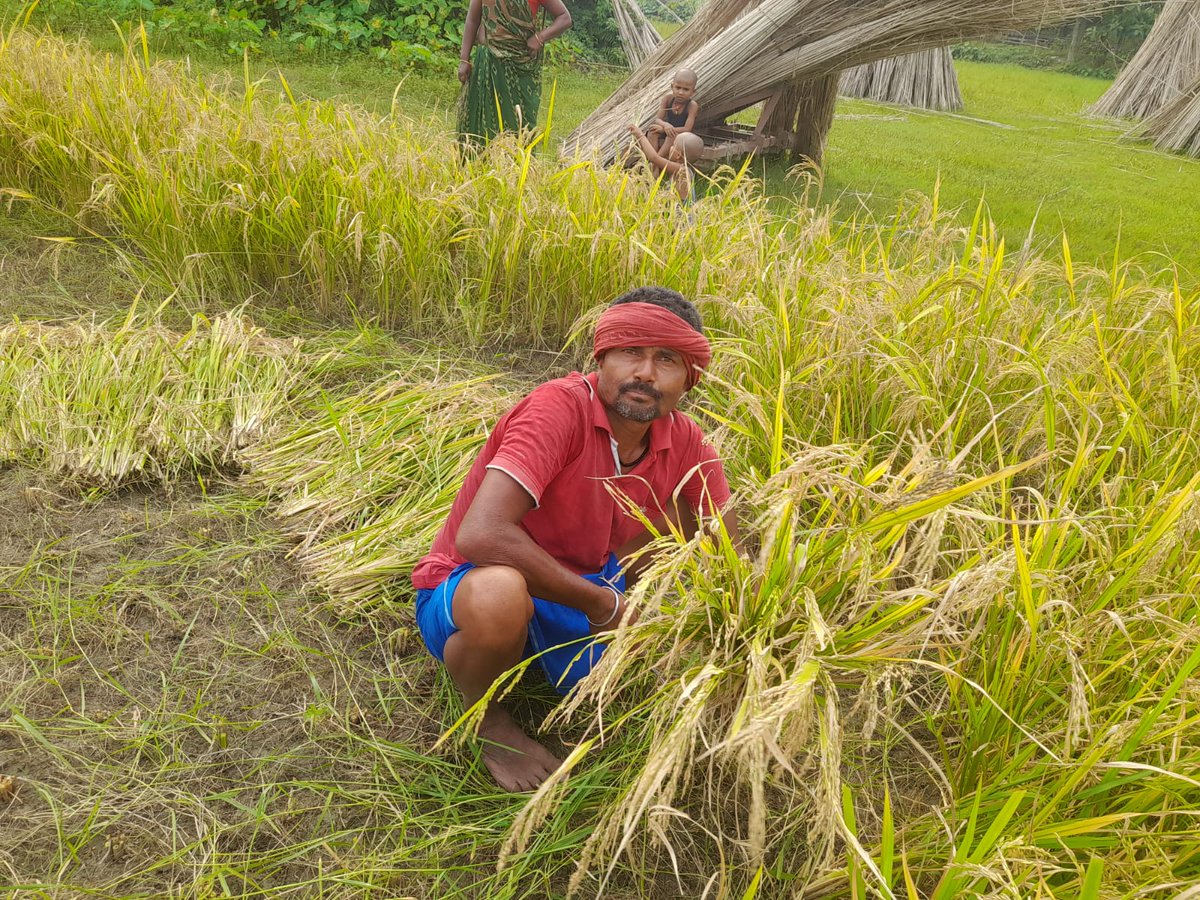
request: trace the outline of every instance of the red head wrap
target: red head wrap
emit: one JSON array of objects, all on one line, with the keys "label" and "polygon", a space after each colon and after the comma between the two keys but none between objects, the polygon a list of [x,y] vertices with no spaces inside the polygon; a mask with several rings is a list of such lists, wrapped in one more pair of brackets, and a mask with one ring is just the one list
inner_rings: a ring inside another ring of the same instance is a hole
[{"label": "red head wrap", "polygon": [[601,316],[596,326],[594,340],[594,356],[597,360],[608,350],[626,347],[665,347],[680,353],[688,370],[687,389],[693,388],[711,361],[711,348],[707,339],[676,314],[656,304],[632,302],[609,307]]}]

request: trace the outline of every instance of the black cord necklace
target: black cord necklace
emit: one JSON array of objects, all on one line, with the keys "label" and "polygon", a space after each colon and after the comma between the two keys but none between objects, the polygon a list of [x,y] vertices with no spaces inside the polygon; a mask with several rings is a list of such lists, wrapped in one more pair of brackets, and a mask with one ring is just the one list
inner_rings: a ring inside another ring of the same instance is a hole
[{"label": "black cord necklace", "polygon": [[634,460],[630,462],[620,461],[622,469],[626,470],[634,468],[644,460],[649,450],[649,444],[647,443],[640,455]]}]

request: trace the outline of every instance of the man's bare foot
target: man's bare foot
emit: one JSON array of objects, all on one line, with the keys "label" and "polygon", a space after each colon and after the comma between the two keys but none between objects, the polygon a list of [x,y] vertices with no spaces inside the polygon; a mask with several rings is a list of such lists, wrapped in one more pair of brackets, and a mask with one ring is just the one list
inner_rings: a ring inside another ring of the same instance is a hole
[{"label": "man's bare foot", "polygon": [[503,708],[493,705],[488,711],[479,731],[484,763],[501,788],[514,792],[535,791],[558,767],[561,761],[523,731]]}]

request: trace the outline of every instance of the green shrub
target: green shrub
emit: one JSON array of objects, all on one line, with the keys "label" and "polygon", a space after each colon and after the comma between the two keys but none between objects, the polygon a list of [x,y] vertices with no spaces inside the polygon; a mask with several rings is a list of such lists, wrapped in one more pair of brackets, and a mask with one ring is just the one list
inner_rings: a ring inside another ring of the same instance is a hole
[{"label": "green shrub", "polygon": [[120,24],[143,22],[149,35],[156,41],[183,48],[203,48],[238,54],[265,49],[273,41],[304,52],[371,50],[376,56],[398,62],[427,62],[436,55],[453,53],[460,41],[464,9],[449,0],[217,0],[48,0],[40,10],[54,25],[112,20]]},{"label": "green shrub", "polygon": [[979,42],[967,42],[954,46],[953,53],[955,59],[987,63],[1017,65],[1026,68],[1056,70],[1064,64],[1065,55],[1045,46]]},{"label": "green shrub", "polygon": [[[144,23],[148,34],[157,44],[184,49],[210,49],[235,55],[270,49],[305,53],[366,51],[380,59],[401,64],[430,63],[441,57],[454,57],[461,42],[467,3],[454,0],[215,0],[45,0],[37,14],[55,26],[105,24],[110,20],[122,25]],[[551,46],[552,59],[565,62],[592,60],[622,64],[624,60],[610,0],[580,0],[569,5],[575,22],[571,31]]]},{"label": "green shrub", "polygon": [[582,46],[585,58],[615,64],[625,64],[625,58],[616,24],[611,0],[568,0],[567,5],[572,14],[573,26],[567,34]]}]

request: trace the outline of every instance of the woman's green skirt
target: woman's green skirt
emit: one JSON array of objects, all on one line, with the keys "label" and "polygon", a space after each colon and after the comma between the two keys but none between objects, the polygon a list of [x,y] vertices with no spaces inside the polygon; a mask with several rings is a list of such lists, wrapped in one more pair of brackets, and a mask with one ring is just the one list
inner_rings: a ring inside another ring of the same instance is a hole
[{"label": "woman's green skirt", "polygon": [[477,45],[473,53],[471,76],[459,99],[458,129],[462,142],[470,144],[484,143],[502,131],[516,131],[536,127],[541,87],[541,57],[532,61],[507,59],[496,56],[487,46]]}]

